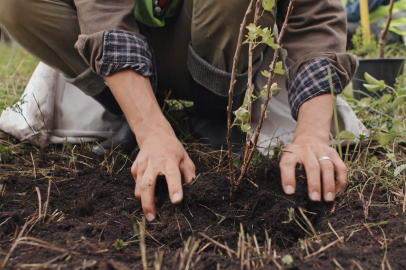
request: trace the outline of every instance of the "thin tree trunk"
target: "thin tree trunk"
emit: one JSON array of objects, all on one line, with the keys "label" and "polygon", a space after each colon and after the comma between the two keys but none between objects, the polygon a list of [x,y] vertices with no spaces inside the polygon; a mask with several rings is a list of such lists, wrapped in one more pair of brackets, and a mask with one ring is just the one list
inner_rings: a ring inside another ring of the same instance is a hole
[{"label": "thin tree trunk", "polygon": [[385,27],[384,28],[381,32],[380,39],[380,43],[379,41],[380,47],[380,58],[384,58],[385,40],[386,35],[392,18],[392,13],[393,7],[395,0],[391,0],[388,12],[388,15]]}]

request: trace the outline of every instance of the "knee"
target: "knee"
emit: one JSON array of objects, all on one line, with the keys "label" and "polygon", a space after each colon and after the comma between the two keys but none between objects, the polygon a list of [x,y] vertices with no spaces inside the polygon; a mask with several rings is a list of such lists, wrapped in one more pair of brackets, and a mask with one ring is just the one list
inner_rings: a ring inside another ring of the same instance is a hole
[{"label": "knee", "polygon": [[0,24],[3,28],[7,29],[18,23],[21,16],[26,16],[26,14],[23,14],[26,7],[31,2],[28,0],[0,0]]}]

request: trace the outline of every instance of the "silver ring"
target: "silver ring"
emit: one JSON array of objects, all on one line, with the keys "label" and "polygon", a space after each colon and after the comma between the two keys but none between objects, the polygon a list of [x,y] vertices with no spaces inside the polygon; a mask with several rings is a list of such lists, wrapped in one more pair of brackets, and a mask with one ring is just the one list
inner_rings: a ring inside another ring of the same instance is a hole
[{"label": "silver ring", "polygon": [[318,159],[320,160],[319,161],[327,160],[331,161],[332,160],[328,157],[322,157]]}]

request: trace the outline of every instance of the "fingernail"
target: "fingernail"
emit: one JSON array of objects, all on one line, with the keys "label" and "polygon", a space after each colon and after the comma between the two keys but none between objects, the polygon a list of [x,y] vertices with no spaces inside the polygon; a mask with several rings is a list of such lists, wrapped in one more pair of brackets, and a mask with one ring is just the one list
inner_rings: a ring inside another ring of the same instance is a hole
[{"label": "fingernail", "polygon": [[285,187],[285,193],[289,195],[294,194],[295,192],[294,188],[292,187],[294,186],[288,185]]},{"label": "fingernail", "polygon": [[326,201],[332,202],[333,200],[334,202],[334,197],[332,192],[328,192],[326,196]]},{"label": "fingernail", "polygon": [[311,199],[314,201],[320,201],[320,194],[318,192],[314,191],[311,195]]},{"label": "fingernail", "polygon": [[146,217],[148,221],[153,221],[155,218],[153,214],[152,213],[148,213]]},{"label": "fingernail", "polygon": [[178,193],[174,193],[173,196],[173,200],[174,202],[178,202],[180,199],[180,195]]}]

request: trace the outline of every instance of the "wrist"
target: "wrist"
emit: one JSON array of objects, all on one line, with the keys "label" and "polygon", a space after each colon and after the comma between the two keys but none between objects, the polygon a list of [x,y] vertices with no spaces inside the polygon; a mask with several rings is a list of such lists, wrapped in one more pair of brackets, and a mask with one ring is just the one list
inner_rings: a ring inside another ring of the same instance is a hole
[{"label": "wrist", "polygon": [[331,124],[333,113],[333,102],[331,94],[322,94],[311,99],[303,103],[299,110],[297,125],[294,136],[293,141],[294,143],[300,138],[304,138],[309,141],[317,141],[318,143],[329,144],[329,140]]},{"label": "wrist", "polygon": [[140,117],[137,122],[132,125],[132,129],[135,135],[138,144],[141,148],[144,142],[148,139],[157,135],[164,136],[176,136],[171,126],[164,116],[162,114],[152,117],[140,119]]}]

